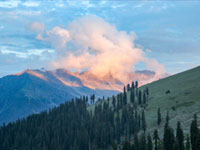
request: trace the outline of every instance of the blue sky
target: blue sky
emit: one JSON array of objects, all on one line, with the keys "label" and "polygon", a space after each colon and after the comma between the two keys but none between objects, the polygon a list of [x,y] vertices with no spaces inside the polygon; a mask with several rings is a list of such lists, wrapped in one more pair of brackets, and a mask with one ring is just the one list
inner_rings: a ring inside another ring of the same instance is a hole
[{"label": "blue sky", "polygon": [[[155,60],[164,65],[168,73],[173,74],[199,65],[200,61],[199,57],[200,55],[200,21],[199,17],[200,11],[200,1],[116,1],[36,1],[14,1],[0,1],[0,76],[2,76],[18,72],[28,68],[35,68],[48,67],[48,63],[55,58],[55,48],[50,44],[36,39],[37,33],[30,30],[30,25],[35,22],[38,22],[45,25],[46,30],[49,30],[56,26],[65,27],[74,20],[86,15],[95,15],[100,17],[107,22],[115,26],[120,31],[122,30],[128,32],[134,31],[137,36],[136,44],[142,46],[148,57],[157,59]],[[143,69],[143,65],[139,63],[136,67],[141,70]]]}]

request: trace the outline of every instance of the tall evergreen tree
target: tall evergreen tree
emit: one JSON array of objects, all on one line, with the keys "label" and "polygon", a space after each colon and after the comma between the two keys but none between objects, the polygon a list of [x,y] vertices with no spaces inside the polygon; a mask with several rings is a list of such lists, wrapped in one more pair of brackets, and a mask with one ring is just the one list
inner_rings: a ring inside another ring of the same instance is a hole
[{"label": "tall evergreen tree", "polygon": [[146,95],[144,91],[143,94],[143,104],[146,104]]},{"label": "tall evergreen tree", "polygon": [[160,108],[158,108],[157,113],[157,124],[160,125],[161,121],[161,115]]},{"label": "tall evergreen tree", "polygon": [[169,115],[169,111],[167,111],[166,119],[166,123],[169,123],[169,118],[170,120]]},{"label": "tall evergreen tree", "polygon": [[153,145],[152,141],[151,136],[152,135],[148,134],[148,139],[147,146],[147,150],[153,150]]},{"label": "tall evergreen tree", "polygon": [[197,139],[199,132],[199,131],[197,123],[197,117],[195,113],[194,118],[194,119],[191,124],[190,129],[191,140],[192,150],[197,150]]},{"label": "tall evergreen tree", "polygon": [[141,137],[140,138],[140,150],[146,150],[147,146],[145,133],[142,133]]},{"label": "tall evergreen tree", "polygon": [[145,133],[146,130],[146,122],[144,110],[142,112],[142,128]]},{"label": "tall evergreen tree", "polygon": [[132,81],[132,90],[134,90],[135,86],[134,81]]},{"label": "tall evergreen tree", "polygon": [[132,89],[130,93],[130,100],[133,105],[135,102],[135,93],[133,89]]},{"label": "tall evergreen tree", "polygon": [[178,146],[178,150],[184,150],[184,136],[181,126],[180,122],[178,120],[176,134],[176,138]]},{"label": "tall evergreen tree", "polygon": [[154,146],[155,144],[154,149],[157,150],[158,150],[158,146],[159,138],[157,129],[155,129],[154,132],[154,137],[153,135],[154,142]]},{"label": "tall evergreen tree", "polygon": [[187,133],[186,142],[186,150],[190,150],[190,139],[188,134]]},{"label": "tall evergreen tree", "polygon": [[127,91],[130,91],[130,84],[127,84]]},{"label": "tall evergreen tree", "polygon": [[140,106],[142,103],[142,94],[141,90],[139,90],[138,103]]},{"label": "tall evergreen tree", "polygon": [[137,132],[134,137],[134,146],[135,150],[140,150],[138,137]]}]

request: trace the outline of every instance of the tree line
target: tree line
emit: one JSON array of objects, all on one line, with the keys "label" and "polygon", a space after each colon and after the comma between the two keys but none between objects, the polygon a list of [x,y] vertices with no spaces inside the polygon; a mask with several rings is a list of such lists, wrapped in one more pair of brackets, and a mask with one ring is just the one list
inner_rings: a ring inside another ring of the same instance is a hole
[{"label": "tree line", "polygon": [[[106,100],[104,98],[95,101],[95,94],[90,95],[90,99],[86,96],[76,98],[62,104],[58,107],[47,110],[49,111],[44,111],[39,114],[34,114],[29,116],[25,119],[17,120],[17,121],[0,127],[0,150],[10,150],[14,149],[19,150],[78,150],[114,149],[140,150],[149,150],[153,149],[157,150],[161,150],[170,144],[166,142],[171,142],[174,148],[184,140],[180,138],[176,139],[172,129],[169,125],[169,116],[167,113],[164,135],[164,139],[160,140],[157,129],[155,131],[152,139],[150,134],[146,135],[148,126],[146,120],[145,115],[148,99],[150,93],[148,88],[142,91],[138,88],[138,81],[124,87],[123,92],[111,97]],[[196,123],[193,121],[191,129],[191,139],[192,150],[200,150],[198,149],[193,149],[193,147],[197,147],[199,139],[199,130]],[[158,125],[161,121],[160,109],[158,109]],[[182,134],[181,126],[179,124],[179,130],[178,134]],[[163,150],[177,150],[168,148]],[[128,142],[130,141],[135,141],[132,143]]]}]

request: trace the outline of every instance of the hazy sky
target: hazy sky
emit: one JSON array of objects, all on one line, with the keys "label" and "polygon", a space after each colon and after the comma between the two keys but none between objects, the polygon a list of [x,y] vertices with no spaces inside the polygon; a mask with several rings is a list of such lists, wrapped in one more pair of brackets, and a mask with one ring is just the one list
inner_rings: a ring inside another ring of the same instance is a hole
[{"label": "hazy sky", "polygon": [[[116,31],[123,31],[129,34],[133,32],[136,39],[134,44],[145,52],[148,58],[155,58],[159,63],[164,65],[168,73],[173,74],[193,67],[199,65],[200,61],[200,20],[199,16],[200,12],[200,2],[198,1],[143,1],[104,1],[49,1],[18,1],[13,0],[11,1],[0,1],[0,76],[18,72],[28,68],[40,68],[42,67],[49,68],[49,63],[57,59],[58,58],[55,45],[45,40],[40,39],[50,35],[53,28],[58,27],[64,29],[73,22],[85,16],[90,15],[96,16],[112,26],[116,27]],[[146,69],[142,63],[139,63],[135,66],[137,70]],[[38,37],[41,33],[43,37]],[[69,51],[73,49],[72,47]]]}]

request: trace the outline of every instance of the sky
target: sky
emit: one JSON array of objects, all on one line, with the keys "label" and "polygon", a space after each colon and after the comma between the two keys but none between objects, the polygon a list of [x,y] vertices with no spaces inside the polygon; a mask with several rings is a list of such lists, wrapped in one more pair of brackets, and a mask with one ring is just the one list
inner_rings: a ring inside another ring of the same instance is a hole
[{"label": "sky", "polygon": [[[148,69],[158,71],[162,70],[162,73],[174,74],[191,68],[199,65],[200,61],[199,57],[200,55],[200,21],[199,17],[200,11],[200,1],[147,1],[149,0],[141,1],[93,1],[69,1],[41,1],[37,0],[33,1],[27,1],[14,0],[10,1],[0,1],[0,77],[29,69],[45,68],[49,69],[62,68],[69,69],[73,71],[82,71],[86,69],[99,74],[102,70],[115,73],[119,72],[118,66],[125,69],[122,70],[127,72],[127,69],[140,70]],[[110,65],[111,61],[117,65]],[[111,67],[116,69],[110,70]],[[116,59],[112,59],[114,55]]]}]

